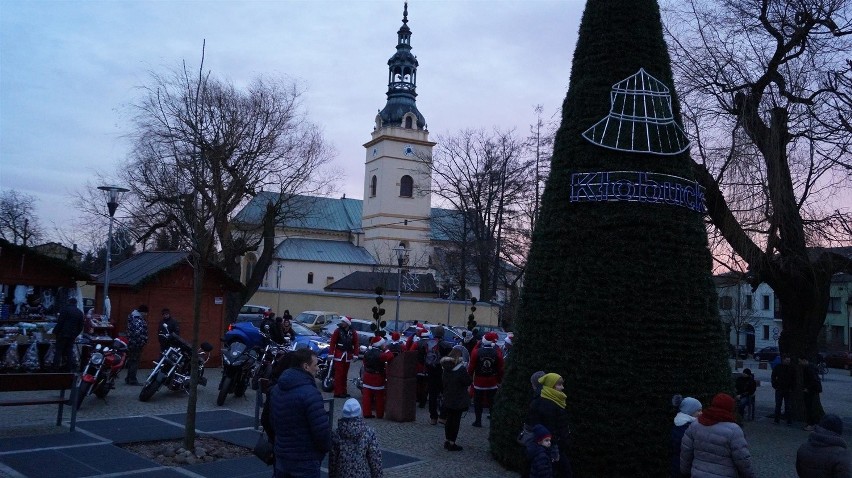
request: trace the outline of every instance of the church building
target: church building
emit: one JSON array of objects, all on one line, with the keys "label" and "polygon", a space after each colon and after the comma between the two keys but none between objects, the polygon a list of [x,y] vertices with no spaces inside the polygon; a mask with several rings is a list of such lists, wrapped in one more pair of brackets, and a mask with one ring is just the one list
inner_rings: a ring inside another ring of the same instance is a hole
[{"label": "church building", "polygon": [[[395,52],[388,61],[388,86],[386,103],[376,116],[370,140],[365,143],[364,188],[363,199],[298,196],[291,202],[294,213],[276,227],[276,250],[260,290],[275,291],[338,291],[372,293],[376,285],[382,285],[391,293],[397,289],[397,267],[402,266],[402,292],[417,296],[436,297],[449,280],[434,265],[441,260],[441,244],[450,242],[446,232],[461,224],[460,216],[456,211],[431,207],[431,170],[428,160],[436,143],[430,141],[425,117],[416,106],[416,92],[418,61],[412,52],[411,35],[406,2]],[[255,197],[233,220],[246,224],[258,224],[264,207],[278,193],[264,192]],[[467,296],[479,297],[477,274],[466,274]],[[243,257],[243,279],[247,276],[256,260],[256,254]],[[390,275],[395,279],[389,282],[386,278]]]}]

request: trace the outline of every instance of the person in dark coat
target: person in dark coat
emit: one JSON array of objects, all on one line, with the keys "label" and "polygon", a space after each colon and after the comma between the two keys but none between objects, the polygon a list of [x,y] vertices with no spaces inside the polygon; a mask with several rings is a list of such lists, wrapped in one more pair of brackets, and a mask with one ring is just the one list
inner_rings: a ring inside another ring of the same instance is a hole
[{"label": "person in dark coat", "polygon": [[525,424],[532,428],[540,424],[552,432],[552,441],[554,476],[565,478],[570,478],[572,474],[569,460],[567,455],[570,442],[570,430],[566,406],[566,395],[564,391],[564,382],[561,376],[555,373],[547,373],[538,380],[542,386],[540,396],[532,400]]},{"label": "person in dark coat", "polygon": [[530,461],[529,478],[549,478],[553,477],[553,458],[551,446],[552,444],[552,435],[543,425],[537,425],[532,429],[533,439],[526,446],[527,457]]},{"label": "person in dark coat", "polygon": [[771,384],[775,391],[775,407],[774,424],[780,424],[782,402],[784,406],[784,413],[788,425],[792,424],[792,415],[790,403],[791,394],[795,386],[795,372],[791,364],[791,360],[788,356],[784,356],[778,365],[773,368],[771,376]]},{"label": "person in dark coat", "polygon": [[180,335],[180,330],[178,322],[173,318],[168,308],[162,308],[162,317],[158,329],[158,338],[161,349],[161,353],[165,352],[169,346],[169,339],[171,334]]},{"label": "person in dark coat", "polygon": [[672,400],[672,405],[679,410],[675,417],[671,435],[671,442],[670,446],[671,454],[671,478],[681,478],[680,467],[680,462],[681,444],[684,433],[691,423],[695,421],[702,411],[702,404],[696,399],[692,397],[688,397],[684,398],[680,395],[675,395]]},{"label": "person in dark coat", "polygon": [[323,405],[323,398],[316,386],[315,377],[318,365],[317,353],[305,347],[291,353],[291,367],[284,371],[271,392],[270,405],[272,427],[275,433],[274,448],[275,461],[274,478],[319,478],[322,460],[331,447],[331,433],[328,414]]},{"label": "person in dark coat", "polygon": [[740,376],[735,380],[736,396],[738,407],[738,414],[745,419],[745,411],[746,407],[752,406],[750,415],[753,420],[754,410],[753,403],[757,385],[751,370],[748,368],[744,368],[741,376]]},{"label": "person in dark coat", "polygon": [[137,373],[143,348],[148,343],[148,326],[147,321],[148,309],[147,305],[142,304],[130,313],[127,324],[128,350],[127,354],[126,367],[127,374],[125,380],[125,384],[136,386],[140,385],[137,378]]},{"label": "person in dark coat", "polygon": [[797,453],[796,470],[799,478],[852,478],[852,465],[846,442],[842,439],[843,422],[836,414],[825,414],[808,438],[807,442],[800,446]]},{"label": "person in dark coat", "polygon": [[805,359],[800,359],[800,364],[803,368],[803,399],[804,403],[806,424],[804,429],[808,431],[813,431],[820,418],[819,395],[822,391],[822,386],[816,365],[810,363]]},{"label": "person in dark coat", "polygon": [[[443,326],[435,326],[431,331],[433,338],[420,341],[418,351],[423,360],[426,377],[426,388],[428,399],[428,404],[430,415],[430,424],[437,425],[439,417],[445,419],[444,414],[439,408],[439,398],[442,392],[442,367],[440,363],[440,359],[448,355],[455,344],[444,340],[445,332]],[[431,361],[426,358],[431,357]]]},{"label": "person in dark coat", "polygon": [[72,297],[68,299],[67,303],[59,314],[58,319],[53,332],[56,338],[56,347],[53,360],[53,368],[60,369],[64,364],[64,369],[70,371],[74,363],[73,354],[73,347],[75,339],[83,330],[85,317],[83,313],[77,306],[77,299]]},{"label": "person in dark coat", "polygon": [[441,358],[443,394],[443,411],[446,417],[444,448],[450,451],[461,451],[462,447],[456,444],[462,415],[470,407],[470,396],[467,388],[472,384],[472,379],[467,371],[466,364],[462,359],[463,353],[462,346],[455,346],[446,357]]}]

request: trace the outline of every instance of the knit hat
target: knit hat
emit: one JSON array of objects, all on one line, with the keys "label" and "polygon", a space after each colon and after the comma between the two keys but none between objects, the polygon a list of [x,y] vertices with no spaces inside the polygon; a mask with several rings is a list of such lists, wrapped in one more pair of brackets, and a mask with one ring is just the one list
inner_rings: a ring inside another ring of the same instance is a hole
[{"label": "knit hat", "polygon": [[392,331],[394,332],[391,332],[391,340],[394,342],[398,342],[400,339],[400,333],[396,331]]},{"label": "knit hat", "polygon": [[546,438],[551,438],[552,435],[547,428],[540,424],[534,426],[532,431],[534,438],[535,442],[539,443]]},{"label": "knit hat", "polygon": [[536,372],[532,374],[530,379],[532,387],[536,389],[539,389],[540,385],[539,379],[545,375],[546,375],[546,372],[542,371],[536,371]]},{"label": "knit hat", "polygon": [[825,414],[819,422],[819,426],[824,429],[835,433],[842,436],[843,430],[843,423],[839,416],[832,414]]},{"label": "knit hat", "polygon": [[432,334],[434,338],[439,339],[443,339],[444,337],[445,332],[443,326],[438,325],[440,326],[433,327],[431,331]]},{"label": "knit hat", "polygon": [[351,418],[360,417],[362,414],[362,409],[357,399],[353,398],[349,398],[344,404],[342,410],[342,418]]},{"label": "knit hat", "polygon": [[386,343],[386,342],[383,337],[377,336],[375,336],[370,339],[371,346],[374,347],[379,348],[383,347]]},{"label": "knit hat", "polygon": [[537,380],[539,383],[546,387],[552,388],[563,378],[559,374],[553,373],[547,373]]},{"label": "knit hat", "polygon": [[488,332],[482,337],[481,341],[482,345],[487,345],[485,346],[493,345],[498,340],[499,336],[494,332]]},{"label": "knit hat", "polygon": [[344,323],[347,325],[351,325],[351,321],[348,317],[342,316],[341,319],[340,324]]},{"label": "knit hat", "polygon": [[429,331],[424,327],[418,327],[418,329],[416,333],[419,337],[425,337],[429,335]]},{"label": "knit hat", "polygon": [[696,399],[692,397],[685,397],[681,402],[679,406],[679,410],[680,412],[691,416],[703,408],[701,403]]},{"label": "knit hat", "polygon": [[729,395],[725,393],[720,393],[713,397],[711,404],[711,407],[719,409],[730,412],[734,411],[736,407],[736,403],[734,399]]}]

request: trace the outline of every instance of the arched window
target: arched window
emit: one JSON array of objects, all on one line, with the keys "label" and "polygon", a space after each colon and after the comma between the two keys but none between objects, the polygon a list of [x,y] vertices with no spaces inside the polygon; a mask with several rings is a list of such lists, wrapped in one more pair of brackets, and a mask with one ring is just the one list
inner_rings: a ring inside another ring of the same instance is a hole
[{"label": "arched window", "polygon": [[377,192],[377,178],[374,174],[371,179],[370,186],[370,197],[375,197]]},{"label": "arched window", "polygon": [[307,281],[308,284],[313,284],[314,280],[314,276],[313,272],[309,272],[308,274]]},{"label": "arched window", "polygon": [[405,129],[412,129],[413,127],[413,123],[412,118],[411,116],[407,116],[405,119]]},{"label": "arched window", "polygon": [[404,175],[400,181],[400,197],[412,197],[413,193],[413,181],[412,177],[408,175]]}]

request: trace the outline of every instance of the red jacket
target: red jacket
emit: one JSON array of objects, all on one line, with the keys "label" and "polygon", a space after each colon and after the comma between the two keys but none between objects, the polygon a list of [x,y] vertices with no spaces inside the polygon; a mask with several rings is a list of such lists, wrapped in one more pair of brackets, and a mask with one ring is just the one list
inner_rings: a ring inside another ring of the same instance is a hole
[{"label": "red jacket", "polygon": [[383,350],[379,357],[379,361],[381,362],[380,369],[378,372],[371,370],[366,362],[364,363],[363,386],[370,389],[377,390],[385,389],[386,379],[386,365],[395,357],[393,353],[387,350]]},{"label": "red jacket", "polygon": [[[342,328],[338,327],[334,332],[330,340],[330,348],[334,353],[334,361],[341,361],[352,362],[358,355],[359,347],[358,334],[349,326],[342,335]],[[347,337],[350,333],[352,337]]]},{"label": "red jacket", "polygon": [[[470,362],[468,366],[468,372],[473,378],[473,385],[475,389],[496,389],[502,381],[504,370],[504,361],[502,351],[499,347],[494,345],[490,346],[480,346],[475,348],[471,354]],[[490,367],[486,367],[486,362],[490,362]],[[484,353],[484,349],[490,350]],[[487,368],[491,370],[484,370]]]}]

